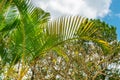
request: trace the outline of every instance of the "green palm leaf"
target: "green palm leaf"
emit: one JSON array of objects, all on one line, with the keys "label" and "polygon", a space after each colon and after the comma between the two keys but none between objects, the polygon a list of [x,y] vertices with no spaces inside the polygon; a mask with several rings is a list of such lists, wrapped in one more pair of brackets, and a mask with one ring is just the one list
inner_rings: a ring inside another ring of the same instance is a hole
[{"label": "green palm leaf", "polygon": [[60,40],[61,41],[57,43],[64,43],[64,42],[72,40],[73,41],[77,40],[78,41],[82,41],[84,40],[86,42],[90,41],[91,42],[97,43],[98,45],[102,47],[102,48],[105,52],[106,54],[106,50],[109,51],[110,47],[110,46],[106,41],[94,38],[94,36],[98,36],[93,34],[98,30],[98,27],[94,26],[94,23],[91,21],[85,18],[83,18],[79,16],[70,16],[68,17],[62,17],[56,20],[49,22],[47,26],[46,31],[48,35],[55,35],[61,37]]}]

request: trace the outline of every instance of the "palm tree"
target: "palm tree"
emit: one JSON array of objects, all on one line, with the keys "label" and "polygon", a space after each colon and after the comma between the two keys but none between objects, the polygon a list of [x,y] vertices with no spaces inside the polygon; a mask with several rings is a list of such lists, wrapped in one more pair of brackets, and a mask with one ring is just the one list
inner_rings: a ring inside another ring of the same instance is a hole
[{"label": "palm tree", "polygon": [[[47,12],[46,12],[39,8],[34,7],[30,2],[29,0],[11,0],[5,1],[7,0],[2,0],[0,3],[0,29],[0,52],[2,67],[5,70],[7,65],[7,73],[4,73],[7,75],[4,75],[5,79],[13,78],[16,79],[21,80],[25,75],[28,71],[30,69],[31,69],[33,74],[34,74],[34,65],[36,65],[35,62],[39,59],[43,57],[51,50],[55,51],[60,55],[65,56],[66,60],[68,60],[68,58],[62,53],[60,53],[59,48],[60,50],[59,45],[62,45],[66,43],[67,42],[72,42],[77,41],[81,42],[86,41],[92,41],[99,44],[100,45],[104,46],[104,48],[109,49],[109,45],[108,43],[104,41],[99,39],[95,39],[95,38],[91,36],[97,31],[97,27],[94,26],[93,22],[92,22],[85,18],[79,16],[75,16],[71,17],[72,16],[66,17],[62,17],[56,20],[50,21],[49,22],[50,14]],[[17,72],[14,73],[17,75],[12,75],[11,72],[14,72],[14,68],[17,68],[14,66],[17,66],[18,67]],[[4,72],[3,70],[2,74]]]}]

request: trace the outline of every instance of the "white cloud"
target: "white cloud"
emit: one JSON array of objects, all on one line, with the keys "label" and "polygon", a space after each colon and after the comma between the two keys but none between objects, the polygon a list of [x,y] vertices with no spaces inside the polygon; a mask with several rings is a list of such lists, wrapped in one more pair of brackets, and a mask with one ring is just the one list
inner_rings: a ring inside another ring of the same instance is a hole
[{"label": "white cloud", "polygon": [[51,13],[52,18],[66,15],[79,15],[84,16],[90,18],[94,18],[101,17],[101,18],[108,14],[110,11],[109,6],[110,8],[111,0],[32,0],[32,1],[36,6],[40,7],[45,10]]},{"label": "white cloud", "polygon": [[117,14],[115,15],[120,18],[120,13],[119,13]]}]

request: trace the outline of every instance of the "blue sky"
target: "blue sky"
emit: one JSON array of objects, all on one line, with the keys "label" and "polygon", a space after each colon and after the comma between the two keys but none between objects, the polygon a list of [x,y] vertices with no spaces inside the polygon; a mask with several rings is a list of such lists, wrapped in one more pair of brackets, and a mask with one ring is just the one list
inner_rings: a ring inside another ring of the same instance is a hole
[{"label": "blue sky", "polygon": [[118,40],[120,40],[120,0],[32,0],[32,4],[33,3],[37,6],[41,8],[46,11],[50,12],[51,16],[52,19],[57,18],[61,16],[72,15],[72,16],[74,15],[78,15],[83,16],[88,18],[92,18],[94,19],[99,18],[109,24],[117,27],[117,30]]},{"label": "blue sky", "polygon": [[117,27],[117,33],[119,42],[120,40],[120,0],[112,0],[112,2],[110,6],[110,8],[111,12],[102,19],[109,24],[113,25]]}]

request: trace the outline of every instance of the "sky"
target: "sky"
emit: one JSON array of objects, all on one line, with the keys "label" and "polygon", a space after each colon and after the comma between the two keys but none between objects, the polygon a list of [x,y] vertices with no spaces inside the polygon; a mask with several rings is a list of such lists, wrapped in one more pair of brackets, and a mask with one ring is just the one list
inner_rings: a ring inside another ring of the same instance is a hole
[{"label": "sky", "polygon": [[112,2],[109,9],[112,11],[102,19],[109,24],[113,25],[117,27],[117,34],[119,42],[120,40],[120,0],[112,0]]},{"label": "sky", "polygon": [[61,16],[65,16],[72,15],[72,16],[77,15],[83,16],[88,18],[92,18],[94,19],[99,18],[107,23],[116,27],[117,27],[117,32],[118,40],[120,40],[120,0],[32,0],[33,4],[34,4],[38,7],[39,7],[48,12],[50,12],[51,16],[52,19],[57,18]]}]

